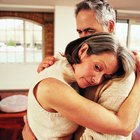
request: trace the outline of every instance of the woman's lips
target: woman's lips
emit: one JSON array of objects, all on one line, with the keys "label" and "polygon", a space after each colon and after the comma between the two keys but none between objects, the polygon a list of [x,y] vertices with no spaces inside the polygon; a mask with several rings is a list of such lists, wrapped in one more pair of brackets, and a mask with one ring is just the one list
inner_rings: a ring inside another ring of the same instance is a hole
[{"label": "woman's lips", "polygon": [[90,81],[85,78],[86,83],[90,86],[94,86],[96,84]]}]

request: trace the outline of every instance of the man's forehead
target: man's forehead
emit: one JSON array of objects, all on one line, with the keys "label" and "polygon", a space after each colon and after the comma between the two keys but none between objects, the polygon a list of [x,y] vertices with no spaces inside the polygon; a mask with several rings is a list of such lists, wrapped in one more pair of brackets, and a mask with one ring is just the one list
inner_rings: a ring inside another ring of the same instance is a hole
[{"label": "man's forehead", "polygon": [[87,10],[83,11],[80,11],[76,17],[76,20],[79,21],[87,21],[87,22],[92,20],[96,20],[96,16],[95,12],[91,11],[85,11]]},{"label": "man's forehead", "polygon": [[79,17],[76,18],[76,23],[77,29],[83,29],[81,30],[89,28],[93,29],[100,28],[98,27],[102,26],[97,20],[95,17],[91,17],[89,16],[88,18],[88,16],[84,18],[79,16]]}]

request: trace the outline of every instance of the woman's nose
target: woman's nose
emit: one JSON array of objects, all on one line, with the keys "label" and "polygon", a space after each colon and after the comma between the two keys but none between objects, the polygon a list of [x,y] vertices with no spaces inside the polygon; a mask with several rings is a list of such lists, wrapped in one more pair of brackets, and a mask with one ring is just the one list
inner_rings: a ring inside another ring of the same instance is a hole
[{"label": "woman's nose", "polygon": [[92,79],[92,83],[93,83],[97,85],[99,85],[100,84],[102,80],[102,76],[100,75],[96,76],[93,76]]}]

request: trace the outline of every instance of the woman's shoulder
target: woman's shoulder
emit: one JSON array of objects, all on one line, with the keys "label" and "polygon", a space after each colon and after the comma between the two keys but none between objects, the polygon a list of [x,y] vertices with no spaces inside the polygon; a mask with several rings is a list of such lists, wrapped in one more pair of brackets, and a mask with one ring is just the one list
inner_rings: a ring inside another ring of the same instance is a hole
[{"label": "woman's shoulder", "polygon": [[45,108],[48,107],[52,108],[52,105],[58,102],[59,98],[61,100],[67,96],[67,93],[70,92],[74,91],[74,89],[70,86],[69,86],[63,82],[57,79],[53,78],[49,77],[51,78],[47,78],[43,80],[38,84],[37,90],[36,94],[37,92],[37,99],[41,105]]},{"label": "woman's shoulder", "polygon": [[55,91],[59,92],[59,89],[64,90],[66,88],[71,88],[71,87],[62,81],[56,78],[50,77],[43,79],[38,85],[38,91],[40,91],[42,93],[53,93]]},{"label": "woman's shoulder", "polygon": [[34,89],[34,93],[38,102],[39,102],[44,109],[46,109],[51,108],[51,104],[49,104],[53,101],[51,100],[56,101],[58,96],[60,96],[61,91],[62,92],[61,88],[62,89],[66,90],[64,89],[66,86],[66,84],[55,78],[50,78],[52,77],[44,79],[38,83]]},{"label": "woman's shoulder", "polygon": [[67,84],[64,83],[64,82],[54,77],[50,77],[46,78],[41,81],[40,81],[39,85],[38,85],[41,90],[49,91],[50,90],[55,90],[56,89],[57,91],[58,86],[61,87]]}]

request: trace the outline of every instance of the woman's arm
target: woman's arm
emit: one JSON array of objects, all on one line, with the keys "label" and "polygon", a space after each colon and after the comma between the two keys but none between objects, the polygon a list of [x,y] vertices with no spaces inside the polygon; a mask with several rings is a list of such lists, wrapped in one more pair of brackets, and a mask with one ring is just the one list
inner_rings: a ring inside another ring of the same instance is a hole
[{"label": "woman's arm", "polygon": [[[49,101],[50,105],[67,117],[72,120],[83,126],[88,127],[94,130],[102,133],[115,134],[124,135],[128,135],[130,130],[131,132],[135,124],[135,121],[138,115],[140,108],[139,99],[140,101],[140,92],[138,86],[139,84],[140,86],[140,76],[138,75],[137,74],[137,79],[134,87],[133,88],[131,93],[128,98],[123,104],[117,114],[114,114],[96,103],[86,99],[83,97],[79,95],[72,89],[68,87],[64,84],[59,81],[57,81],[54,79],[50,79],[50,83],[48,80],[49,87],[50,85],[53,89],[57,89],[58,90],[54,90],[53,94],[50,94],[53,96],[50,96],[49,100],[47,99]],[[34,140],[35,138],[33,134],[28,125],[27,121],[25,121],[25,125],[23,130],[22,133],[24,140]],[[56,82],[55,86],[55,88],[53,82],[55,81]],[[66,100],[68,99],[69,101]]]},{"label": "woman's arm", "polygon": [[[84,124],[82,125],[88,127],[88,124],[90,129],[90,125],[92,129],[96,131],[96,127],[97,125],[97,131],[102,132],[102,133],[105,132],[109,134],[113,134],[126,135],[133,129],[135,125],[135,120],[136,122],[140,109],[140,65],[140,58],[136,53],[137,69],[137,78],[134,86],[129,96],[126,100],[122,105],[120,109],[117,114],[112,114],[114,113],[110,112],[104,108],[97,104],[93,102],[91,103],[89,100],[90,104],[88,106],[84,105],[85,109],[87,108],[87,114],[85,113],[83,109],[82,113],[85,119],[82,123]],[[61,111],[71,118],[77,122],[81,121],[81,119],[78,120],[79,113],[78,112],[80,111],[82,104],[80,106],[80,102],[78,100],[76,101],[76,98],[71,98],[70,100],[72,101],[69,107],[70,107],[70,112],[67,112],[67,107],[63,108],[65,109]],[[34,140],[35,138],[28,125],[27,121],[25,121],[25,125],[23,130],[22,133],[24,139],[26,140],[31,139],[29,140]],[[72,105],[73,100],[78,103],[79,107],[78,111],[74,113]],[[56,87],[63,93],[64,93],[65,89],[63,91],[61,88],[62,84],[60,87]],[[87,119],[90,119],[87,125],[85,123],[86,118]],[[102,120],[98,119],[98,115],[96,116],[98,113]],[[64,100],[65,100],[63,96],[62,99],[59,99],[59,100],[61,104],[61,100]],[[71,117],[71,114],[75,115],[75,117],[73,116]],[[76,94],[74,90],[71,91],[75,93],[73,94]],[[57,97],[59,97],[56,90]],[[54,105],[59,103],[55,102],[57,103],[53,103]],[[88,116],[88,113],[89,113],[91,117]],[[95,120],[99,120],[99,122],[95,121]],[[61,106],[63,106],[62,103]],[[60,108],[59,106],[58,110]],[[58,85],[59,86],[60,82]],[[84,97],[79,97],[82,98]]]},{"label": "woman's arm", "polygon": [[[49,88],[45,88],[46,91],[44,91],[42,87],[40,90],[43,90],[43,91],[40,92],[48,93],[52,93],[47,95],[50,95],[46,97],[47,102],[47,107],[49,104],[49,106],[62,114],[69,119],[85,127],[87,127],[93,130],[98,132],[111,134],[128,135],[135,127],[137,119],[139,114],[140,106],[139,101],[140,103],[140,87],[139,89],[140,81],[140,59],[138,55],[136,53],[136,59],[138,68],[137,69],[137,76],[134,87],[133,88],[129,96],[123,104],[117,114],[115,114],[112,112],[106,109],[100,105],[83,97],[79,95],[71,88],[58,80],[52,78],[48,79],[44,82]],[[53,90],[53,89],[57,89],[58,90]]]},{"label": "woman's arm", "polygon": [[[83,97],[78,94],[71,88],[64,84],[58,80],[51,78],[44,82],[50,87],[47,91],[44,91],[52,94],[47,97],[47,101],[50,107],[61,113],[62,115],[75,122],[82,126],[87,127],[93,130],[98,132],[111,134],[128,135],[130,131],[135,124],[135,121],[138,115],[140,108],[139,102],[140,98],[140,89],[138,89],[138,85],[140,85],[140,79],[138,78],[137,77],[136,83],[131,93],[130,98],[129,97],[125,103],[124,103],[119,111],[116,115],[112,112],[106,109],[100,105]],[[57,89],[52,92],[50,89]],[[129,129],[130,125],[132,127]],[[133,111],[133,115],[131,114]]]}]

